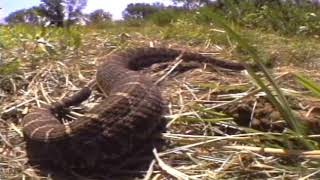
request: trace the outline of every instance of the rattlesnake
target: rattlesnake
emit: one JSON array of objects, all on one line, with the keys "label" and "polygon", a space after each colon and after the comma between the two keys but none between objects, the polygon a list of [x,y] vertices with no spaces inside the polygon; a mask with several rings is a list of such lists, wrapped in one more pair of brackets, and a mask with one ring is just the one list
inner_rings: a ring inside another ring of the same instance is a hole
[{"label": "rattlesnake", "polygon": [[[173,60],[180,55],[184,61],[196,61],[234,70],[241,70],[245,69],[244,64],[228,61],[220,60],[215,58],[202,55],[198,53],[186,52],[174,49],[160,48],[137,48],[111,54],[105,57],[102,64],[97,67],[96,80],[98,86],[107,97],[104,101],[91,109],[89,113],[75,121],[67,125],[62,124],[53,114],[59,109],[80,103],[89,97],[91,89],[85,88],[79,93],[70,98],[67,98],[49,108],[37,108],[25,116],[22,122],[23,130],[26,140],[30,142],[34,142],[41,146],[48,143],[56,144],[69,139],[68,143],[83,143],[90,140],[91,138],[98,142],[103,143],[111,142],[104,148],[99,147],[100,150],[110,149],[110,146],[117,146],[112,153],[120,152],[119,147],[124,147],[128,151],[135,147],[129,143],[135,143],[135,139],[147,139],[163,121],[161,117],[165,108],[163,102],[160,91],[150,78],[137,71],[153,64]],[[73,140],[78,137],[86,137],[84,140]],[[119,146],[115,145],[120,142]]]}]

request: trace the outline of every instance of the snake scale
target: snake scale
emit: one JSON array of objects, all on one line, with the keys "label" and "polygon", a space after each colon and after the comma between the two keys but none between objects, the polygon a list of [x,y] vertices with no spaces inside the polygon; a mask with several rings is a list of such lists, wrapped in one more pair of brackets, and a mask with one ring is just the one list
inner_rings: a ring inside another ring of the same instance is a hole
[{"label": "snake scale", "polygon": [[[171,61],[180,55],[184,62],[195,61],[233,70],[241,70],[245,69],[245,64],[222,60],[192,52],[184,52],[180,50],[165,48],[136,48],[114,53],[103,58],[103,62],[97,67],[96,80],[99,89],[104,93],[106,97],[103,102],[95,106],[84,116],[68,124],[61,123],[55,115],[55,111],[74,105],[76,105],[87,99],[90,96],[91,88],[83,88],[80,92],[69,98],[66,98],[48,108],[36,108],[24,117],[22,121],[23,132],[27,141],[32,142],[29,146],[33,146],[37,145],[37,148],[47,147],[47,144],[54,144],[54,147],[60,146],[61,151],[68,151],[70,144],[78,144],[69,150],[72,155],[73,150],[83,150],[92,147],[95,153],[99,151],[105,151],[106,154],[114,154],[119,153],[121,148],[131,151],[135,148],[134,143],[143,139],[147,139],[151,137],[153,132],[157,131],[158,126],[163,123],[163,118],[161,118],[165,108],[159,87],[154,84],[151,78],[138,71],[153,64]],[[69,142],[65,145],[60,142]],[[90,144],[93,140],[95,145]],[[46,149],[49,151],[53,146]]]}]

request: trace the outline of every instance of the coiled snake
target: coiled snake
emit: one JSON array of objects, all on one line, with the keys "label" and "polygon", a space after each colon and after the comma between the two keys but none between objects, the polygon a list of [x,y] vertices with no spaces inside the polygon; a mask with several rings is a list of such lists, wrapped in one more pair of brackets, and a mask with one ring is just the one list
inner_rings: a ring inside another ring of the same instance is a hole
[{"label": "coiled snake", "polygon": [[[244,70],[244,64],[221,60],[196,53],[187,52],[183,52],[179,50],[163,48],[136,48],[112,54],[105,57],[102,64],[97,68],[96,81],[98,86],[106,96],[105,100],[91,109],[89,113],[83,117],[66,125],[61,123],[54,115],[55,111],[60,108],[65,108],[69,106],[77,104],[88,98],[91,90],[89,88],[85,88],[79,93],[70,98],[67,98],[49,108],[39,108],[35,109],[24,117],[22,124],[24,134],[28,142],[36,142],[39,148],[47,145],[44,144],[57,144],[68,139],[68,143],[84,143],[93,140],[98,143],[109,144],[98,148],[103,151],[115,146],[114,151],[110,152],[112,154],[119,152],[120,146],[131,152],[134,147],[130,143],[135,143],[135,139],[145,139],[151,135],[163,121],[161,117],[164,110],[163,100],[160,91],[150,78],[137,71],[156,63],[171,61],[181,54],[181,58],[185,61],[196,61],[234,70]],[[60,148],[62,152],[66,146]],[[80,137],[81,140],[74,140]]]}]

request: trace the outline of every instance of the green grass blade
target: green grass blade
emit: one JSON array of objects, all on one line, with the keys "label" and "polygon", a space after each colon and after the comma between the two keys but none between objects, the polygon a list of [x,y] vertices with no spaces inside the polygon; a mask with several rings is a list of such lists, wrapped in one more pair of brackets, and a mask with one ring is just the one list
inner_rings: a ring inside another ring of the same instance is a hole
[{"label": "green grass blade", "polygon": [[318,84],[314,81],[309,78],[306,77],[300,74],[294,74],[296,78],[297,81],[305,87],[311,91],[317,96],[320,97],[320,85]]},{"label": "green grass blade", "polygon": [[253,47],[249,45],[249,43],[242,38],[234,31],[224,22],[224,18],[215,13],[212,13],[212,17],[217,24],[224,28],[230,37],[237,41],[241,47],[249,53],[253,59],[260,69],[264,76],[269,82],[271,86],[277,95],[273,95],[272,92],[262,80],[262,79],[257,76],[251,67],[246,67],[249,74],[262,89],[267,95],[267,96],[272,103],[279,111],[289,126],[297,135],[297,136],[301,137],[300,141],[309,149],[314,149],[314,147],[303,138],[306,133],[306,129],[299,119],[294,115],[290,107],[288,102],[272,77],[266,68],[263,64],[261,59],[258,55],[256,51]]}]

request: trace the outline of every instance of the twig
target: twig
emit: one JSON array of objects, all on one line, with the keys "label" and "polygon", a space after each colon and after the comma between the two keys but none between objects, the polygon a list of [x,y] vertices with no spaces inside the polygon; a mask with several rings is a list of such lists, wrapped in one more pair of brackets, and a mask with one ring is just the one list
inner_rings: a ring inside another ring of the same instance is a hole
[{"label": "twig", "polygon": [[155,160],[152,160],[150,164],[146,174],[143,180],[150,180],[151,178],[151,176],[153,172],[154,166],[156,162]]},{"label": "twig", "polygon": [[33,98],[24,102],[9,108],[3,111],[2,113],[7,113],[20,107],[37,99],[37,97]]},{"label": "twig", "polygon": [[191,179],[200,180],[200,179],[192,177],[189,176],[181,172],[166,164],[161,160],[158,154],[156,148],[155,150],[154,148],[153,153],[160,167],[169,174],[180,180],[180,179],[182,180],[186,180]]},{"label": "twig", "polygon": [[234,150],[249,151],[257,152],[262,153],[267,153],[281,155],[289,156],[290,155],[294,155],[308,157],[310,156],[314,158],[320,158],[320,150],[305,151],[301,150],[291,150],[287,149],[269,148],[258,147],[248,146],[240,146],[234,145],[236,146],[222,146],[221,148]]},{"label": "twig", "polygon": [[181,54],[175,59],[179,61],[178,62],[174,64],[170,70],[160,78],[153,84],[157,84],[155,85],[159,84],[162,80],[163,81],[175,68],[184,60],[182,59],[181,58],[183,54]]},{"label": "twig", "polygon": [[[248,92],[247,95],[241,97],[225,103],[214,106],[207,108],[205,109],[208,110],[215,109],[215,108],[224,106],[232,104],[236,102],[240,101],[249,97],[251,97],[255,95],[261,91],[263,89],[259,87],[259,88],[256,89],[251,91],[252,92]],[[288,73],[284,73],[286,74],[283,74],[275,78],[275,80],[277,80],[285,76],[286,75],[290,74]],[[266,84],[269,85],[271,84]]]},{"label": "twig", "polygon": [[311,177],[319,173],[320,171],[320,170],[318,170],[304,177],[297,179],[300,180],[307,180]]}]

